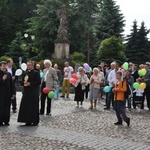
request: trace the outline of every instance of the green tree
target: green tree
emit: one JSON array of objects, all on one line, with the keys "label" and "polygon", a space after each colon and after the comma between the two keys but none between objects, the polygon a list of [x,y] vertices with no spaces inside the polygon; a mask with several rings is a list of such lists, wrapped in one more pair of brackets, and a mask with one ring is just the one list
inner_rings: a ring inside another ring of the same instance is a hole
[{"label": "green tree", "polygon": [[19,57],[22,57],[24,62],[27,60],[28,54],[24,49],[25,46],[26,48],[26,45],[20,32],[19,31],[16,35],[16,37],[11,43],[9,47],[9,52],[7,54],[9,57],[13,59],[16,66],[20,65],[18,64],[19,60]]},{"label": "green tree", "polygon": [[94,1],[88,0],[76,0],[75,3],[72,3],[71,8],[71,12],[69,24],[69,29],[71,44],[71,49],[73,53],[74,51],[83,52],[86,56],[88,64],[89,63],[92,57],[91,57],[93,53],[95,53],[97,50],[97,42],[95,24],[96,18],[96,14],[97,14],[99,10],[99,6],[100,2],[99,0],[92,0]]},{"label": "green tree", "polygon": [[112,60],[116,60],[125,61],[126,59],[124,52],[125,47],[124,46],[121,39],[114,36],[111,37],[106,39],[102,41],[98,50],[98,54],[101,59],[108,61]]},{"label": "green tree", "polygon": [[34,15],[36,6],[39,2],[40,4],[40,0],[1,0],[0,3],[0,55],[4,55],[7,52],[9,52],[9,46],[11,42],[15,37],[16,36],[16,32],[22,32],[26,30],[27,29],[27,25],[25,21],[26,19],[31,17]]},{"label": "green tree", "polygon": [[125,26],[124,22],[125,22],[123,14],[120,12],[120,8],[119,7],[114,0],[102,0],[102,2],[100,6],[100,13],[98,14],[97,21],[97,36],[99,40],[100,41],[101,41],[112,36],[121,37],[122,35],[123,30],[124,32],[123,27]]},{"label": "green tree", "polygon": [[133,29],[131,29],[131,34],[127,37],[127,41],[126,46],[127,44],[126,50],[125,52],[128,59],[130,61],[134,63],[138,63],[136,64],[142,63],[146,63],[144,62],[149,61],[149,53],[150,55],[148,40],[147,36],[149,32],[146,28],[144,22],[141,23],[141,26],[139,30],[137,27],[137,21],[134,21],[133,24]]}]

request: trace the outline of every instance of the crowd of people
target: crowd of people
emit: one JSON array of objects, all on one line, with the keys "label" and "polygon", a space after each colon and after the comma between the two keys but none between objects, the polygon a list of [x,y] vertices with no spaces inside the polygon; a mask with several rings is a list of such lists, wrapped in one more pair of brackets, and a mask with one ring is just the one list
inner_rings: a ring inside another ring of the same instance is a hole
[{"label": "crowd of people", "polygon": [[[130,111],[131,108],[136,109],[137,112],[141,112],[144,107],[145,98],[146,96],[148,110],[150,110],[150,63],[146,63],[141,65],[130,63],[128,69],[123,69],[119,61],[113,61],[110,65],[110,67],[103,62],[101,62],[99,66],[93,68],[93,71],[87,71],[84,67],[80,66],[75,74],[74,68],[69,65],[69,62],[65,62],[63,71],[60,71],[56,63],[53,68],[50,60],[44,60],[45,69],[41,71],[40,65],[32,61],[27,61],[27,68],[21,76],[22,78],[21,84],[23,87],[22,97],[18,115],[18,122],[25,123],[26,126],[37,126],[39,122],[39,115],[44,115],[46,109],[46,115],[51,116],[51,106],[52,98],[48,97],[48,93],[43,92],[44,88],[48,88],[55,93],[54,97],[55,101],[59,99],[59,91],[61,84],[62,79],[62,93],[61,98],[69,98],[71,83],[75,88],[75,94],[74,99],[77,103],[77,107],[83,107],[83,101],[86,99],[90,100],[90,110],[96,109],[97,103],[100,103],[101,99],[104,99],[104,95],[106,95],[105,102],[106,104],[104,110],[110,110],[112,107],[116,113],[116,116],[118,120],[114,125],[122,125],[123,121],[125,121],[129,127],[130,123],[130,118],[126,114],[126,106]],[[15,82],[18,78],[15,74],[16,70],[13,66],[13,59],[8,59],[10,60],[0,62],[0,89],[1,93],[0,104],[0,126],[8,126],[10,121],[10,109],[12,103],[12,109],[13,113],[17,113],[16,89]],[[144,82],[146,86],[145,89],[134,89],[133,84],[136,82],[140,84]],[[147,71],[144,76],[139,75],[138,71],[143,68]],[[107,92],[104,90],[105,86],[109,86],[110,90]],[[71,81],[73,74],[76,79]],[[45,101],[47,101],[47,106],[45,110]]]}]

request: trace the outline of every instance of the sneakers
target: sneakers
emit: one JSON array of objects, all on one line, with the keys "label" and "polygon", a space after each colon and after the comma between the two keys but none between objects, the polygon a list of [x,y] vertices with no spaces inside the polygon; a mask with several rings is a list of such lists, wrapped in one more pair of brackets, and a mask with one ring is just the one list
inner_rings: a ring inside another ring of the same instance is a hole
[{"label": "sneakers", "polygon": [[136,108],[136,112],[140,113],[142,111],[137,105]]},{"label": "sneakers", "polygon": [[113,124],[115,125],[122,125],[122,122],[117,122],[115,123]]}]

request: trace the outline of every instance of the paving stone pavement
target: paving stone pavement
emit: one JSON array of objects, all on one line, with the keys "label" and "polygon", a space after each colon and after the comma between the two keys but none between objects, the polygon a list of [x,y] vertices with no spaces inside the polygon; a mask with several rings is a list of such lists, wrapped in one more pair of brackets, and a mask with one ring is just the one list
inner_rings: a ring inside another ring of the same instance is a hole
[{"label": "paving stone pavement", "polygon": [[[113,111],[103,111],[103,106],[101,105],[98,106],[98,110],[92,111],[88,110],[89,105],[88,101],[84,103],[84,108],[75,108],[75,103],[72,99],[74,98],[72,94],[70,100],[65,100],[63,99],[53,102],[52,117],[48,116],[40,116],[41,121],[38,127],[26,127],[16,122],[18,114],[11,114],[11,119],[9,127],[0,127],[0,150],[23,150],[21,149],[28,150],[150,150],[150,113],[146,110],[139,114],[138,114],[133,111],[128,113],[132,120],[130,129],[125,125],[121,127],[116,127],[112,124],[115,120],[115,115]],[[17,93],[18,103],[20,102],[21,93]]]}]

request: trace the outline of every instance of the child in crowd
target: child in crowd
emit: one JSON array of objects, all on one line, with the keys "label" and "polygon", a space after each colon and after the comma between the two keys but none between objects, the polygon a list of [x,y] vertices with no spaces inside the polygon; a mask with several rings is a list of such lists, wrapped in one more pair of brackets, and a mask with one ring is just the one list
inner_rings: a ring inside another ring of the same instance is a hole
[{"label": "child in crowd", "polygon": [[122,123],[124,120],[127,124],[128,127],[130,124],[130,119],[131,118],[127,117],[125,110],[125,93],[127,89],[127,85],[125,80],[124,82],[122,79],[122,71],[121,73],[120,71],[116,73],[116,75],[117,83],[116,83],[114,88],[112,90],[114,94],[114,108],[116,112],[116,114],[118,121],[115,123],[113,124],[118,125],[122,125]]},{"label": "child in crowd", "polygon": [[[137,112],[141,112],[141,109],[143,97],[144,90],[140,89],[136,89],[138,90],[134,90],[133,93],[136,93],[135,99],[136,109]],[[139,78],[138,77],[137,81],[140,85],[142,82],[143,81]]]}]

